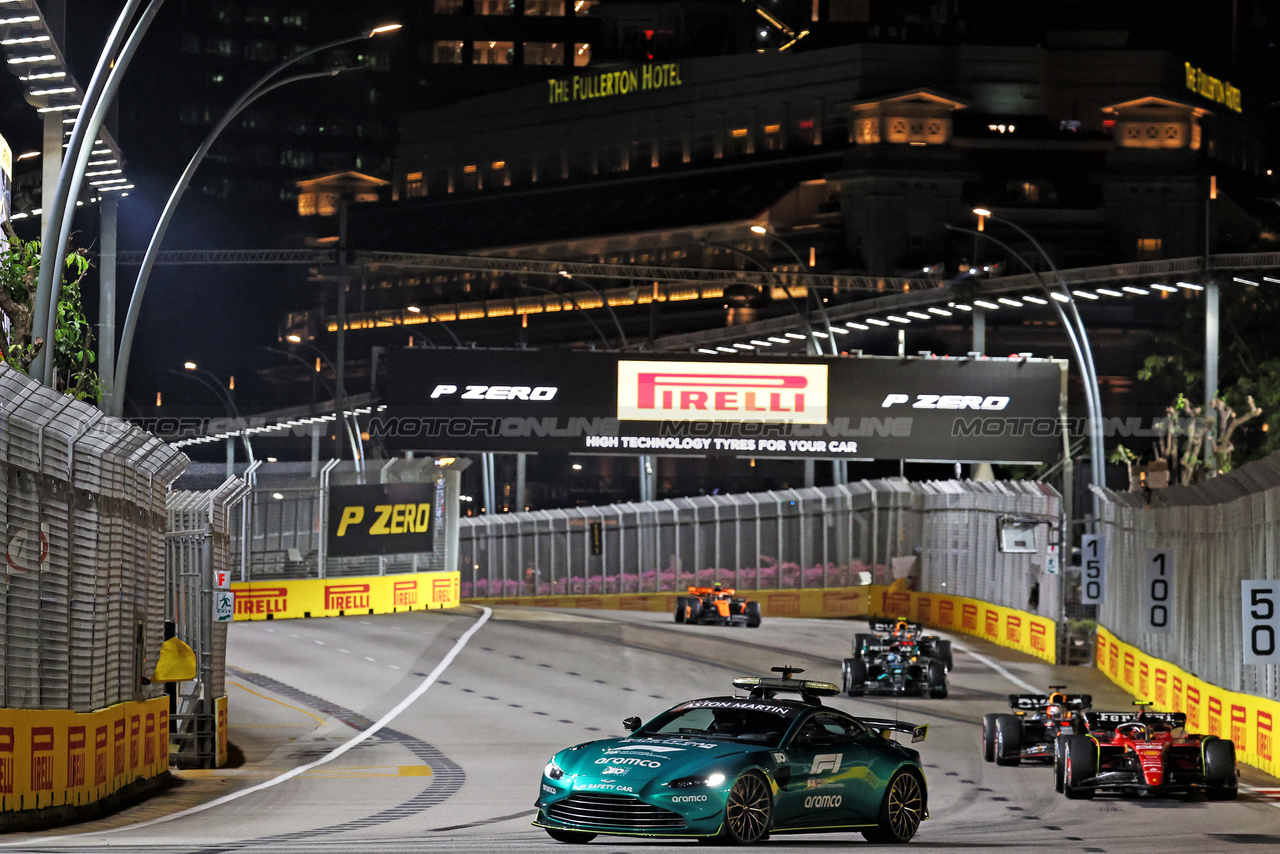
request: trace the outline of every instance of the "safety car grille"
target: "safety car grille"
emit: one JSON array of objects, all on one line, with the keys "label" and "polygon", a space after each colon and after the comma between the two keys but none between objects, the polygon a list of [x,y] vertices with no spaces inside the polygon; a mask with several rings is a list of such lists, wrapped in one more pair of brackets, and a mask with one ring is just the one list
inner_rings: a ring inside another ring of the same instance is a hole
[{"label": "safety car grille", "polygon": [[625,828],[639,831],[650,830],[682,829],[686,827],[685,819],[677,813],[648,804],[633,797],[611,794],[578,792],[548,807],[548,816],[558,821],[580,825]]}]

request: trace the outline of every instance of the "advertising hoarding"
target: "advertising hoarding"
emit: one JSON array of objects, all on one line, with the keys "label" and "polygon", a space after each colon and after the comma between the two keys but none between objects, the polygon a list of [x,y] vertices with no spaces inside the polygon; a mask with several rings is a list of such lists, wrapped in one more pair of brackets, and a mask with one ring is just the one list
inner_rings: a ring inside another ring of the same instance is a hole
[{"label": "advertising hoarding", "polygon": [[563,452],[757,457],[1033,463],[1056,459],[1062,453],[1059,408],[1063,362],[1047,360],[908,358],[804,358],[763,360],[727,358],[649,357],[597,352],[400,349],[390,353],[384,409],[373,416],[369,431],[391,448],[443,452]]},{"label": "advertising hoarding", "polygon": [[431,522],[435,483],[397,483],[360,486],[331,486],[329,492],[327,542],[328,555],[335,557],[397,554],[433,551],[434,528]]}]

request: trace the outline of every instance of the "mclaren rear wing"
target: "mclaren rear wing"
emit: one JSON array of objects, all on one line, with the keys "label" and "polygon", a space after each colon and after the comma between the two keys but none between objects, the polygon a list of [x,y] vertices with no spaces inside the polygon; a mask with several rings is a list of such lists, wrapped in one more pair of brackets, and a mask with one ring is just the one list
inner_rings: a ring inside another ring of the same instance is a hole
[{"label": "mclaren rear wing", "polygon": [[919,725],[904,721],[861,717],[858,719],[871,728],[880,730],[882,734],[892,731],[901,732],[910,734],[912,743],[923,741],[927,737],[928,725]]}]

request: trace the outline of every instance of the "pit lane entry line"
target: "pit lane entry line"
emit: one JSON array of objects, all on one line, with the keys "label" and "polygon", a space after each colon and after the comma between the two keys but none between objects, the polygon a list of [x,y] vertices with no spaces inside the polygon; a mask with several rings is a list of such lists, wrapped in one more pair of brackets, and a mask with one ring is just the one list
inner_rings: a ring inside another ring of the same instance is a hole
[{"label": "pit lane entry line", "polygon": [[953,643],[953,648],[969,655],[1004,677],[1016,686],[1030,693],[1040,694],[1041,689],[1023,680],[1016,676],[1000,664],[992,659],[964,646]]},{"label": "pit lane entry line", "polygon": [[418,687],[371,726],[317,760],[292,769],[259,784],[226,795],[205,803],[168,815],[145,821],[104,830],[25,840],[20,842],[0,843],[0,847],[29,846],[43,842],[54,843],[78,836],[95,836],[127,830],[135,830],[167,822],[202,812],[282,783],[332,761],[370,738],[385,727],[427,691],[444,672],[475,634],[489,619],[493,612],[488,606],[480,606],[483,613],[471,627],[459,637],[451,649]]}]

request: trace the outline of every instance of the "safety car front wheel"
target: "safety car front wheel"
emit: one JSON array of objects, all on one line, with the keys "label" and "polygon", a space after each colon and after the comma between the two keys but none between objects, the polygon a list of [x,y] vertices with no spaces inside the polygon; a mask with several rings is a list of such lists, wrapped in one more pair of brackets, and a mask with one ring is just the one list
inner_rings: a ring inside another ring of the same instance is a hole
[{"label": "safety car front wheel", "polygon": [[768,836],[771,820],[772,796],[767,782],[758,772],[750,771],[738,778],[729,793],[726,804],[723,835],[725,841],[734,844],[752,844],[762,840]]}]

